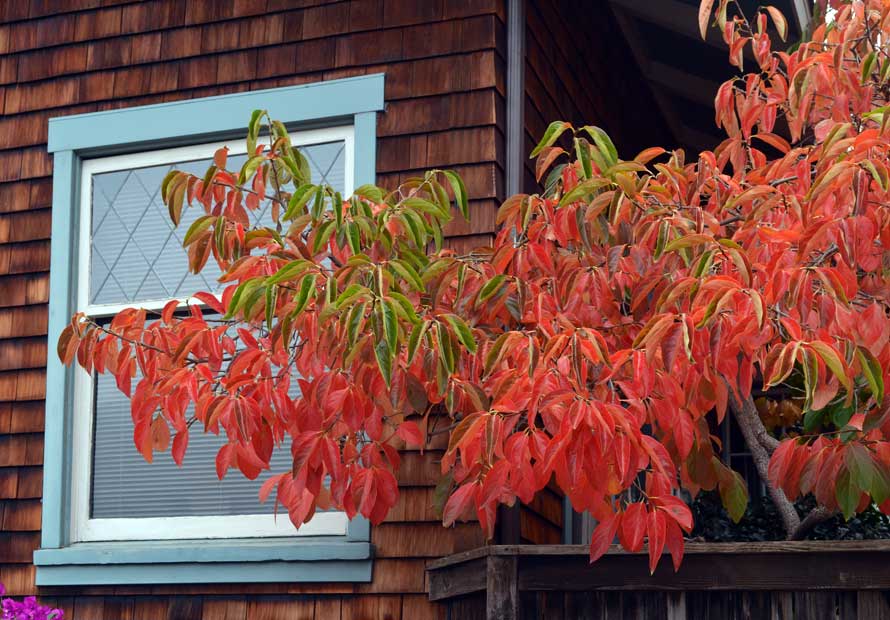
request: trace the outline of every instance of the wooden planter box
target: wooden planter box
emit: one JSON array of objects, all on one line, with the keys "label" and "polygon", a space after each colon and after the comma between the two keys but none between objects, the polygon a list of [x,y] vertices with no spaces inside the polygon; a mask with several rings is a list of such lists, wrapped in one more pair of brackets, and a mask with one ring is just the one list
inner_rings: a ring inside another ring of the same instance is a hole
[{"label": "wooden planter box", "polygon": [[687,543],[683,565],[675,574],[669,556],[663,556],[654,575],[650,576],[646,552],[631,554],[615,548],[591,566],[586,545],[506,545],[485,547],[439,559],[428,566],[430,599],[446,604],[450,618],[522,620],[539,619],[696,619],[890,620],[890,540],[837,542]]}]

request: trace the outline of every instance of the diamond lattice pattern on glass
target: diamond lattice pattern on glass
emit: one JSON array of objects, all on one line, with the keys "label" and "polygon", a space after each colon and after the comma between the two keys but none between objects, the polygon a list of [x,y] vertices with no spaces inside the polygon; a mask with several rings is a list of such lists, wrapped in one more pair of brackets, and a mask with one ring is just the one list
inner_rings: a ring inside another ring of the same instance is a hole
[{"label": "diamond lattice pattern on glass", "polygon": [[[201,274],[189,274],[187,254],[182,245],[182,239],[190,224],[204,213],[199,205],[184,209],[179,227],[174,227],[160,195],[161,181],[171,169],[176,168],[202,176],[213,160],[200,160],[95,174],[92,178],[92,232],[89,303],[95,305],[153,301],[186,297],[199,290],[212,291],[217,289],[216,277],[220,274],[212,259]],[[342,192],[345,178],[344,159],[344,143],[340,141],[300,147],[309,162],[314,183],[325,183]],[[255,224],[272,225],[267,201],[264,207],[251,214]],[[238,170],[245,159],[244,155],[230,156],[228,168]]]},{"label": "diamond lattice pattern on glass", "polygon": [[[91,518],[124,518],[259,514],[273,512],[273,503],[258,504],[259,486],[268,476],[291,468],[290,451],[286,445],[275,449],[270,470],[251,482],[236,471],[218,481],[215,471],[215,458],[224,438],[204,433],[200,425],[192,426],[187,454],[182,467],[177,467],[169,454],[157,454],[153,464],[148,464],[133,446],[129,400],[117,390],[113,376],[100,374],[94,380],[94,442],[92,462]],[[216,290],[216,267],[211,258],[203,274],[188,275],[186,254],[180,242],[189,225],[204,212],[200,207],[186,208],[180,226],[174,229],[159,194],[160,183],[172,166],[202,176],[212,160],[196,161],[97,174],[92,177],[93,191],[90,303],[95,304],[135,303],[186,297],[199,290]],[[326,183],[343,192],[345,174],[343,141],[300,147],[310,164],[313,183]],[[271,215],[262,208],[253,214],[256,223],[271,225]],[[229,169],[241,168],[245,155],[229,156]]]}]

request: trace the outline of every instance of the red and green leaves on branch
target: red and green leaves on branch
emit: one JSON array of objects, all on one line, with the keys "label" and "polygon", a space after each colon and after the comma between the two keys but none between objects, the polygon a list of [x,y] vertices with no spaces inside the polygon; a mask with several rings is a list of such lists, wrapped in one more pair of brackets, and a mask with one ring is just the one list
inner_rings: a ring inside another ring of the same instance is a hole
[{"label": "red and green leaves on branch", "polygon": [[[497,505],[529,500],[553,480],[579,511],[589,511],[599,521],[590,548],[594,560],[616,540],[630,551],[647,544],[652,571],[665,550],[678,566],[693,517],[677,491],[718,490],[730,515],[738,520],[747,505],[746,483],[720,460],[720,426],[733,414],[792,538],[806,533],[789,500],[812,493],[824,513],[850,515],[873,502],[890,512],[890,426],[886,388],[890,366],[890,211],[888,207],[890,61],[879,47],[890,35],[890,9],[877,0],[840,3],[830,24],[817,24],[810,42],[779,52],[788,25],[770,6],[746,18],[730,0],[702,2],[702,29],[714,20],[724,35],[732,64],[754,71],[725,83],[716,95],[716,120],[728,137],[713,150],[694,155],[654,147],[625,160],[602,129],[553,123],[534,152],[543,193],[510,197],[497,213],[500,230],[492,244],[463,256],[443,247],[443,229],[456,210],[467,217],[467,195],[461,180],[449,171],[432,171],[391,191],[364,185],[350,197],[308,182],[307,166],[282,125],[257,112],[249,124],[247,163],[231,171],[223,148],[203,178],[172,172],[161,190],[175,222],[186,207],[204,211],[184,236],[194,272],[213,260],[223,271],[219,291],[199,293],[186,309],[171,302],[158,317],[127,309],[103,327],[78,314],[58,341],[61,359],[116,376],[121,389],[131,396],[135,444],[146,458],[168,447],[181,462],[191,432],[216,432],[228,438],[215,463],[220,477],[233,467],[252,479],[268,467],[270,456],[289,436],[294,466],[263,485],[299,527],[319,508],[333,507],[380,522],[398,499],[399,446],[424,446],[431,432],[448,432],[440,490],[444,525],[474,516],[491,536]],[[274,226],[251,229],[248,213],[271,201]],[[199,303],[217,314],[213,321],[202,313]]]}]

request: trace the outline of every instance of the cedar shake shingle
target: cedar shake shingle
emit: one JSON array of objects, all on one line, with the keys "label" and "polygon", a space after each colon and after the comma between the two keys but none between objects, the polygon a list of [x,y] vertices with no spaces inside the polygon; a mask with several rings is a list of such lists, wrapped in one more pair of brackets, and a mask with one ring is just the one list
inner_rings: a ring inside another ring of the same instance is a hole
[{"label": "cedar shake shingle", "polygon": [[[378,180],[392,186],[431,165],[452,168],[464,176],[471,198],[472,223],[456,218],[449,228],[451,247],[475,246],[489,240],[497,203],[503,192],[503,0],[234,0],[227,2],[164,0],[29,0],[0,3],[0,30],[0,264],[0,579],[14,596],[36,593],[30,555],[39,543],[46,359],[55,353],[55,343],[47,341],[53,160],[46,152],[46,123],[50,117],[385,72],[387,110],[378,116]],[[432,503],[445,436],[441,434],[425,453],[404,449],[399,475],[401,499],[385,523],[371,530],[378,557],[371,584],[205,584],[45,589],[40,598],[58,602],[73,618],[201,618],[205,620],[264,620],[290,613],[309,618],[438,618],[441,608],[426,601],[424,567],[427,559],[481,544],[482,533],[472,522],[444,531]]]}]

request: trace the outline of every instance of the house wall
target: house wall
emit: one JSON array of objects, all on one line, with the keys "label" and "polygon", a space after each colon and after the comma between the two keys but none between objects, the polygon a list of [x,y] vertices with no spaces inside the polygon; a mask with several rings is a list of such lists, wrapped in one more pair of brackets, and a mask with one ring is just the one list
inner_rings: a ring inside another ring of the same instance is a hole
[{"label": "house wall", "polygon": [[[570,0],[525,0],[526,23],[524,88],[526,96],[524,108],[525,133],[523,155],[530,153],[543,135],[549,123],[555,120],[568,121],[576,127],[595,125],[603,128],[616,144],[620,158],[631,159],[643,148],[660,145],[667,147],[676,144],[622,35],[607,0],[591,0],[581,3]],[[526,160],[524,187],[527,192],[538,192],[538,185],[534,178],[534,160]]]},{"label": "house wall", "polygon": [[473,223],[456,222],[449,230],[452,246],[465,249],[489,240],[498,198],[503,192],[504,0],[230,0],[19,0],[0,2],[0,369],[0,580],[12,596],[35,595],[62,606],[76,620],[144,618],[236,620],[284,618],[442,618],[442,610],[426,602],[424,566],[427,560],[480,545],[483,537],[474,523],[443,530],[431,506],[442,445],[424,453],[405,451],[400,474],[401,500],[385,523],[371,529],[376,555],[372,584],[289,584],[123,587],[35,588],[31,559],[40,539],[45,377],[45,356],[55,354],[54,342],[47,343],[47,315],[52,161],[46,150],[47,122],[50,117],[302,83],[385,71],[387,110],[378,116],[377,182],[388,187],[428,167],[452,167],[463,175],[472,199]]}]

